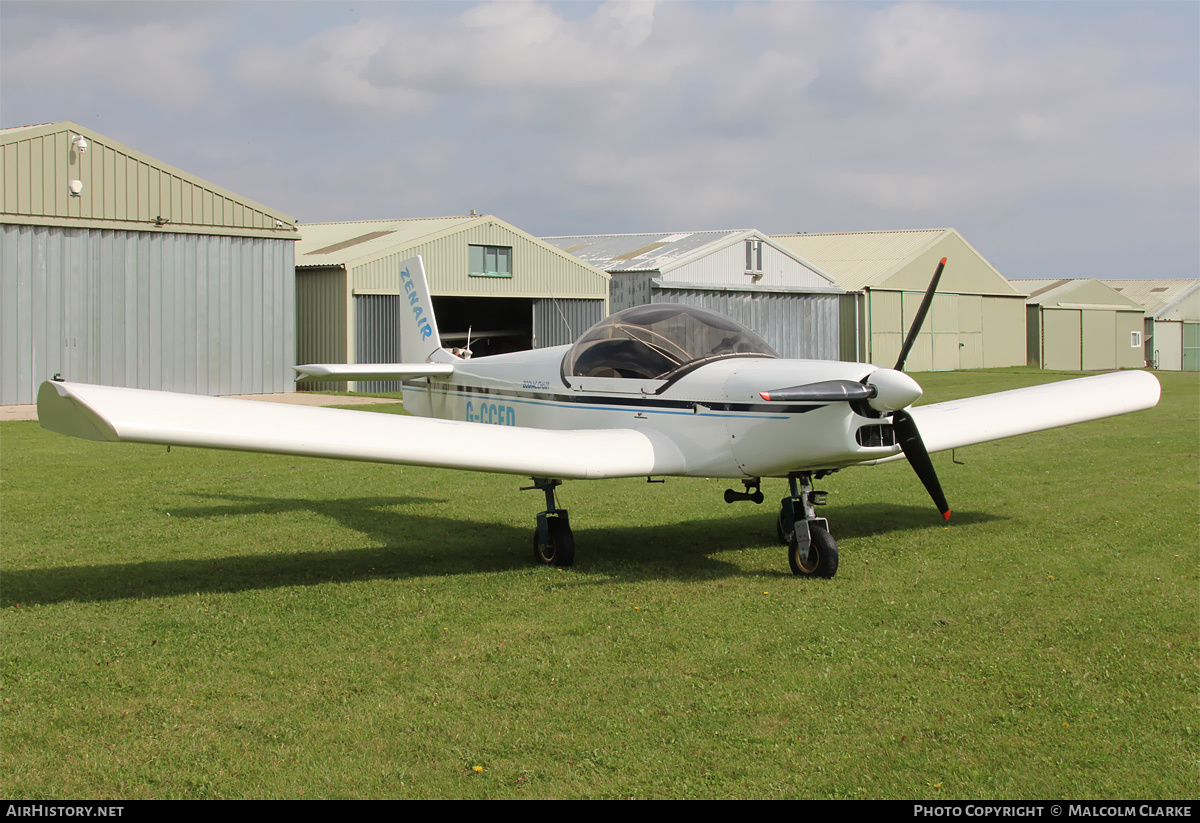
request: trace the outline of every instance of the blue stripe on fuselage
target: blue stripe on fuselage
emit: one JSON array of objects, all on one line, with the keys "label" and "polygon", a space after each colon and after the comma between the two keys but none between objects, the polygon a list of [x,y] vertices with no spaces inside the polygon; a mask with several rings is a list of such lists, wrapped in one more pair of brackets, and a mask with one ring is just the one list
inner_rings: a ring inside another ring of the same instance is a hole
[{"label": "blue stripe on fuselage", "polygon": [[[556,395],[550,400],[543,394],[468,386],[434,387],[407,382],[403,384],[404,390],[462,397],[469,397],[481,395],[493,396],[511,403],[568,408],[581,406],[601,410],[626,411],[661,414],[721,417],[756,417],[766,419],[786,419],[792,415],[809,412],[829,404],[791,405],[713,402],[641,397],[619,398],[611,396],[582,396]],[[698,406],[705,411],[695,411]]]}]

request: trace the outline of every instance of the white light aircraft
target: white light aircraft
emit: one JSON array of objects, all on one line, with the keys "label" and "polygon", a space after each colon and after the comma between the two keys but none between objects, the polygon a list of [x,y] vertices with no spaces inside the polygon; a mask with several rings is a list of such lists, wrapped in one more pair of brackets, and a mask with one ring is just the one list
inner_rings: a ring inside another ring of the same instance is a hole
[{"label": "white light aircraft", "polygon": [[945,518],[951,514],[928,454],[996,439],[1154,407],[1161,393],[1157,379],[1144,371],[1117,372],[913,408],[922,388],[903,371],[946,261],[939,266],[893,370],[862,363],[781,359],[755,332],[715,312],[683,305],[653,304],[628,309],[599,322],[571,345],[463,360],[442,347],[421,260],[415,257],[400,264],[402,351],[411,364],[299,365],[300,380],[400,380],[409,417],[50,381],[38,390],[38,415],[44,428],[78,437],[442,467],[530,476],[547,501],[532,538],[538,562],[570,566],[576,550],[567,511],[556,504],[555,490],[563,480],[627,477],[702,476],[740,479],[744,491],[726,490],[725,501],[764,500],[759,484],[764,477],[787,478],[790,487],[777,516],[777,533],[796,575],[833,577],[839,554],[826,520],[814,512],[826,499],[811,483],[844,468],[907,458]]}]

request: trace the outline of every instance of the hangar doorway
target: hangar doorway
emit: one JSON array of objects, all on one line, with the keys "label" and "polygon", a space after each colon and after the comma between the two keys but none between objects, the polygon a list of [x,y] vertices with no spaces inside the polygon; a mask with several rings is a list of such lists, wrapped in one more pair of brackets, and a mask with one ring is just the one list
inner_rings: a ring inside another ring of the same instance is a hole
[{"label": "hangar doorway", "polygon": [[474,356],[486,356],[532,349],[533,321],[533,298],[483,297],[446,297],[432,296],[433,306],[443,346],[450,348],[464,347],[467,342],[468,329],[470,332],[470,348]]},{"label": "hangar doorway", "polygon": [[[531,349],[533,300],[528,298],[436,297],[432,298],[442,344],[448,348],[465,347],[470,328],[470,347],[475,357]],[[399,319],[401,300],[400,295],[355,294],[355,363],[402,363],[405,358],[400,346]],[[364,392],[391,392],[401,390],[400,381],[357,381],[356,390]]]}]

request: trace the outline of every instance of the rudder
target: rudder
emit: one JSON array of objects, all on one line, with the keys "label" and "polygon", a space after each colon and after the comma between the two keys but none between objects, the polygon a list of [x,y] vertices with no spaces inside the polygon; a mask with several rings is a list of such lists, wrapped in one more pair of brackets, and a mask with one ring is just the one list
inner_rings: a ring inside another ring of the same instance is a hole
[{"label": "rudder", "polygon": [[405,363],[436,362],[450,362],[457,358],[441,347],[439,333],[421,257],[415,256],[399,263],[400,306],[399,311],[401,358]]}]

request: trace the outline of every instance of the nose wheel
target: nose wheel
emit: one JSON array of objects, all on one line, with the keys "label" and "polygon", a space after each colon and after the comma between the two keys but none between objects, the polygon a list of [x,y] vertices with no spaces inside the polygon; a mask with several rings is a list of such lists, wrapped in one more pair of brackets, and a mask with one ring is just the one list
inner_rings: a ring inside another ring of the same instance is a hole
[{"label": "nose wheel", "polygon": [[812,472],[803,472],[789,476],[789,487],[791,494],[781,500],[781,508],[777,521],[777,537],[788,546],[789,565],[794,575],[811,577],[832,578],[836,573],[839,563],[838,548],[829,531],[827,519],[815,516],[814,507],[825,503],[826,493],[812,490]]}]

